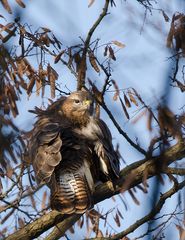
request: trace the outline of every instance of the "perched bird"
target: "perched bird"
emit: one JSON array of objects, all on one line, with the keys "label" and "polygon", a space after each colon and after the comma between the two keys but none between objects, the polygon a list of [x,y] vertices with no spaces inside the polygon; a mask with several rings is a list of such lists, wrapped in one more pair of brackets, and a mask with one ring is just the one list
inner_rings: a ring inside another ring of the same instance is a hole
[{"label": "perched bird", "polygon": [[51,191],[51,208],[60,211],[65,214],[78,213],[83,213],[89,208],[93,206],[93,194],[96,182],[105,181],[113,179],[119,176],[119,159],[117,154],[114,150],[112,143],[112,136],[105,122],[95,117],[91,113],[91,105],[92,101],[90,95],[85,91],[77,91],[72,93],[67,97],[62,97],[51,105],[45,110],[37,108],[32,112],[36,113],[38,118],[31,133],[29,144],[29,153],[35,174],[38,183],[46,183],[49,187]]}]

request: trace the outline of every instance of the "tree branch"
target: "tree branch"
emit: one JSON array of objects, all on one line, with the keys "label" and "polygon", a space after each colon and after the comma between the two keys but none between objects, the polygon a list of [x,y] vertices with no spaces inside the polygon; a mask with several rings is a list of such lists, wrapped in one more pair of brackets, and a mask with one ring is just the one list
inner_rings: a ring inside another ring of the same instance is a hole
[{"label": "tree branch", "polygon": [[78,215],[76,214],[66,219],[66,221],[64,221],[56,225],[56,226],[53,230],[45,239],[46,240],[58,239],[63,236],[64,236],[64,235],[67,229],[68,230],[81,216],[82,215]]},{"label": "tree branch", "polygon": [[[104,200],[112,196],[117,194],[121,191],[129,189],[137,185],[143,181],[143,177],[145,176],[145,172],[147,171],[147,178],[150,178],[163,172],[163,170],[160,165],[165,163],[166,167],[167,166],[176,160],[179,160],[185,157],[185,145],[183,141],[182,141],[169,148],[164,152],[158,156],[148,159],[144,159],[129,165],[122,170],[120,174],[120,178],[113,183],[109,182],[102,184],[97,186],[94,196],[94,202],[95,204]],[[60,222],[63,222],[62,227],[62,231],[64,232],[78,219],[79,215],[65,216],[59,212],[55,211],[51,211],[51,212],[45,215],[24,227],[6,238],[6,240],[12,240],[16,239],[23,240],[32,239],[40,235],[47,230],[54,226]]]},{"label": "tree branch", "polygon": [[120,134],[128,141],[131,145],[132,146],[136,149],[141,153],[144,155],[146,155],[147,154],[145,150],[143,149],[137,144],[132,141],[126,133],[127,132],[124,132],[118,123],[115,119],[111,112],[103,101],[102,103],[99,102],[102,107],[106,112],[110,118]]},{"label": "tree branch", "polygon": [[84,47],[80,63],[78,74],[78,84],[77,89],[80,90],[81,90],[84,85],[85,87],[85,81],[86,63],[86,56],[87,52],[90,42],[92,36],[94,32],[102,20],[107,14],[109,4],[110,0],[105,0],[105,3],[102,12],[99,16],[98,18],[90,29],[87,35],[87,37],[84,43]]},{"label": "tree branch", "polygon": [[163,172],[163,173],[168,174],[172,174],[176,175],[185,176],[185,169],[181,168],[166,168]]}]

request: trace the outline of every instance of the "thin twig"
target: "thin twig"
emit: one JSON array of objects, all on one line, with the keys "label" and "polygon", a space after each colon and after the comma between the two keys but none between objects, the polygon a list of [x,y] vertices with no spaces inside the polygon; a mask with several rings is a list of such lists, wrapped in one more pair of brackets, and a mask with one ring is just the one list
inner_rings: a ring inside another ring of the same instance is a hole
[{"label": "thin twig", "polygon": [[78,73],[78,84],[77,88],[78,90],[83,89],[81,88],[85,86],[85,80],[86,62],[86,56],[89,46],[91,39],[92,36],[94,32],[100,23],[107,14],[109,4],[110,0],[105,0],[105,3],[102,12],[99,16],[98,18],[90,29],[87,35],[87,37],[84,43],[84,46],[82,55],[79,69],[81,70]]}]

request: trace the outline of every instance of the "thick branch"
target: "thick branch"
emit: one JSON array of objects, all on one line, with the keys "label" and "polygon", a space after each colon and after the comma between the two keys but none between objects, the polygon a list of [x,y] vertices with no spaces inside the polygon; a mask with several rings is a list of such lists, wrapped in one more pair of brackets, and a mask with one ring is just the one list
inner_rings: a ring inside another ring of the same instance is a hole
[{"label": "thick branch", "polygon": [[66,229],[69,229],[81,216],[82,215],[78,215],[76,214],[66,219],[66,221],[64,221],[56,225],[56,226],[53,230],[45,239],[46,240],[58,239],[64,235],[66,231]]},{"label": "thick branch", "polygon": [[[163,172],[162,165],[163,163],[167,166],[174,161],[179,160],[185,157],[185,146],[184,142],[180,142],[175,145],[171,147],[164,152],[159,156],[141,160],[130,165],[123,169],[120,174],[120,179],[114,182],[114,188],[111,182],[107,182],[98,186],[97,187],[94,197],[95,204],[104,200],[120,192],[120,190],[125,190],[135,186],[142,182],[147,170],[147,178],[157,175]],[[29,224],[23,228],[6,238],[8,240],[12,240],[17,239],[21,240],[32,239],[38,236],[47,230],[59,223],[59,222],[63,222],[63,230],[64,232],[69,228],[70,224],[72,225],[77,217],[77,215],[69,216],[65,216],[60,213],[55,211],[51,211],[51,212]]]}]

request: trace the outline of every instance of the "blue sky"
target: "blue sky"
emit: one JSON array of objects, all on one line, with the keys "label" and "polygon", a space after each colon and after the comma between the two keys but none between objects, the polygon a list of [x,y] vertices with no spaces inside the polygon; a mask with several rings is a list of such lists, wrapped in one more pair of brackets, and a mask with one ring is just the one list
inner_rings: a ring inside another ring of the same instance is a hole
[{"label": "blue sky", "polygon": [[[135,1],[118,1],[116,8],[111,8],[110,13],[102,22],[95,32],[93,39],[100,38],[100,43],[103,44],[116,40],[123,43],[127,46],[116,53],[117,61],[112,64],[113,69],[112,78],[117,81],[119,87],[125,89],[130,87],[134,87],[148,104],[152,105],[155,108],[160,100],[161,95],[165,92],[165,85],[168,72],[171,63],[167,60],[171,53],[166,47],[166,39],[170,26],[170,22],[166,23],[163,16],[159,10],[153,10],[152,14],[148,11],[144,22],[145,12],[144,8]],[[64,47],[80,43],[79,35],[84,39],[88,31],[101,12],[103,5],[103,1],[96,0],[93,5],[88,9],[88,0],[63,1],[39,0],[41,1],[31,0],[26,3],[27,7],[22,12],[21,22],[29,22],[34,30],[41,26],[50,28],[62,42]],[[119,123],[132,139],[139,136],[139,140],[143,147],[147,147],[152,135],[146,130],[146,118],[142,118],[135,124],[125,118],[124,113],[120,111],[120,107],[119,103],[112,101],[113,94],[111,91],[107,96],[107,102]],[[34,118],[27,110],[32,109],[35,105],[40,106],[42,102],[41,98],[34,94],[29,98],[25,95],[23,96],[24,104],[20,103],[20,114],[16,120],[16,124],[22,128],[31,129]],[[142,156],[135,151],[118,133],[105,113],[102,111],[102,117],[111,129],[114,140],[114,144],[119,143],[122,155],[128,164],[136,161],[142,159]],[[144,205],[136,206],[132,201],[126,192],[125,198],[129,205],[129,211],[127,212],[123,209],[125,218],[121,229],[117,228],[118,231],[136,221],[143,213],[147,213],[147,209]],[[76,81],[72,75],[65,67],[60,64],[54,64],[51,59],[51,65],[58,71],[60,78],[62,90],[66,90],[65,85],[72,91],[76,89]],[[184,12],[185,8],[184,0],[173,0],[169,1],[161,0],[159,5],[154,5],[156,9],[163,8],[171,18],[174,11]],[[185,97],[178,94],[178,90],[174,90],[171,96],[170,107],[174,109],[182,105],[185,100]],[[97,81],[99,85],[103,84],[104,77],[103,73],[99,75],[93,71],[89,70],[87,74],[92,80]],[[142,203],[149,200],[152,195],[139,193],[139,198]],[[170,212],[172,206],[176,203],[176,198],[172,198],[166,206],[166,210]],[[177,231],[172,230],[170,234],[174,234],[172,239],[176,239]],[[132,108],[129,114],[134,115],[138,109]],[[112,200],[109,200],[105,202],[107,207],[112,204]],[[0,7],[0,11],[9,18],[12,18],[6,14],[4,10]],[[47,97],[50,97],[48,92],[43,101],[47,104]],[[140,230],[135,233],[130,235],[133,237],[140,234]],[[119,206],[123,208],[117,196]],[[175,229],[173,224],[172,228]]]}]

